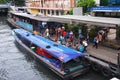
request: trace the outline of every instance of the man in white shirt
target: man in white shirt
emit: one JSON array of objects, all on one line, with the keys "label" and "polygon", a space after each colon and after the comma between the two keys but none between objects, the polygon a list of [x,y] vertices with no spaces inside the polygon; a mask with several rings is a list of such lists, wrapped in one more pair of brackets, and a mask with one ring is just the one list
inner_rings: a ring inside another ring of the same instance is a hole
[{"label": "man in white shirt", "polygon": [[87,41],[85,40],[83,40],[84,51],[88,51],[86,49],[88,45]]},{"label": "man in white shirt", "polygon": [[49,36],[49,30],[47,26],[45,32],[45,37],[48,38],[49,38],[50,34]]}]

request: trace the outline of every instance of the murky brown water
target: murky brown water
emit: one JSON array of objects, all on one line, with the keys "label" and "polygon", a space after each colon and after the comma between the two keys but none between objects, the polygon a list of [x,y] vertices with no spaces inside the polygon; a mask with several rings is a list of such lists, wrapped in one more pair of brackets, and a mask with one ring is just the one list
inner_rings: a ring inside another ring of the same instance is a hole
[{"label": "murky brown water", "polygon": [[[2,17],[0,17],[0,80],[59,80],[59,77],[44,66],[41,64],[40,63],[37,59],[35,59],[26,51],[15,42],[13,37],[11,33],[12,30],[11,29],[7,24],[6,22],[6,18]],[[80,76],[74,79],[75,80],[108,80],[98,73],[96,73],[92,71],[82,76]]]}]

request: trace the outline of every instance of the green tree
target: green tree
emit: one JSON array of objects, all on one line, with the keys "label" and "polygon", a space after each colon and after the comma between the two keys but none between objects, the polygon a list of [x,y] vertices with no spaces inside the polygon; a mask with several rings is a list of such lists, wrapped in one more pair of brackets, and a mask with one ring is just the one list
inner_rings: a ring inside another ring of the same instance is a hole
[{"label": "green tree", "polygon": [[96,37],[98,34],[99,28],[96,26],[91,26],[91,28],[89,32],[90,41],[93,41],[94,37]]},{"label": "green tree", "polygon": [[25,0],[13,0],[13,3],[17,6],[24,6],[25,4]]},{"label": "green tree", "polygon": [[108,0],[100,0],[100,6],[107,6],[108,4]]},{"label": "green tree", "polygon": [[86,12],[88,8],[90,8],[94,6],[96,6],[96,4],[94,0],[78,0],[76,5],[78,6],[76,7],[83,7],[83,12]]},{"label": "green tree", "polygon": [[67,11],[67,14],[72,15],[73,13],[73,9],[71,9]]},{"label": "green tree", "polygon": [[0,4],[4,4],[10,2],[12,2],[12,5],[20,6],[24,6],[25,4],[25,0],[0,0]]},{"label": "green tree", "polygon": [[77,25],[73,25],[71,30],[72,30],[76,38],[78,38],[78,33],[79,27]]},{"label": "green tree", "polygon": [[4,4],[8,2],[10,2],[10,0],[0,0],[0,4]]},{"label": "green tree", "polygon": [[87,34],[88,33],[86,24],[80,24],[79,26],[82,32],[82,34],[85,38]]}]

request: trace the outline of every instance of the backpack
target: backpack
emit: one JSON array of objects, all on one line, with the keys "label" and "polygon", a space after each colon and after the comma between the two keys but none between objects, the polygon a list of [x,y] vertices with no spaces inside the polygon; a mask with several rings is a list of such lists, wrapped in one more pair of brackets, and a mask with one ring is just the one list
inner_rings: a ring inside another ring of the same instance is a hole
[{"label": "backpack", "polygon": [[79,51],[82,52],[84,51],[84,46],[81,45],[79,48]]}]

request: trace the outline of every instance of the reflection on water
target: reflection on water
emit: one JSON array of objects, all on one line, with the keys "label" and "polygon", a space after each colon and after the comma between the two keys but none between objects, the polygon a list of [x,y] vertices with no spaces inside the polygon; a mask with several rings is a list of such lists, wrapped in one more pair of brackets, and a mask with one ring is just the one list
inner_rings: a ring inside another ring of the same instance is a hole
[{"label": "reflection on water", "polygon": [[[0,80],[59,80],[59,77],[54,73],[48,69],[43,65],[41,63],[38,59],[35,58],[31,55],[14,41],[15,40],[12,35],[11,32],[11,31],[10,27],[6,24],[6,20],[5,19],[7,18],[2,17],[4,18],[0,18]],[[98,73],[97,74],[92,71],[93,72],[90,72],[82,76],[80,76],[73,80],[99,80],[97,79],[102,80],[108,80]]]}]

